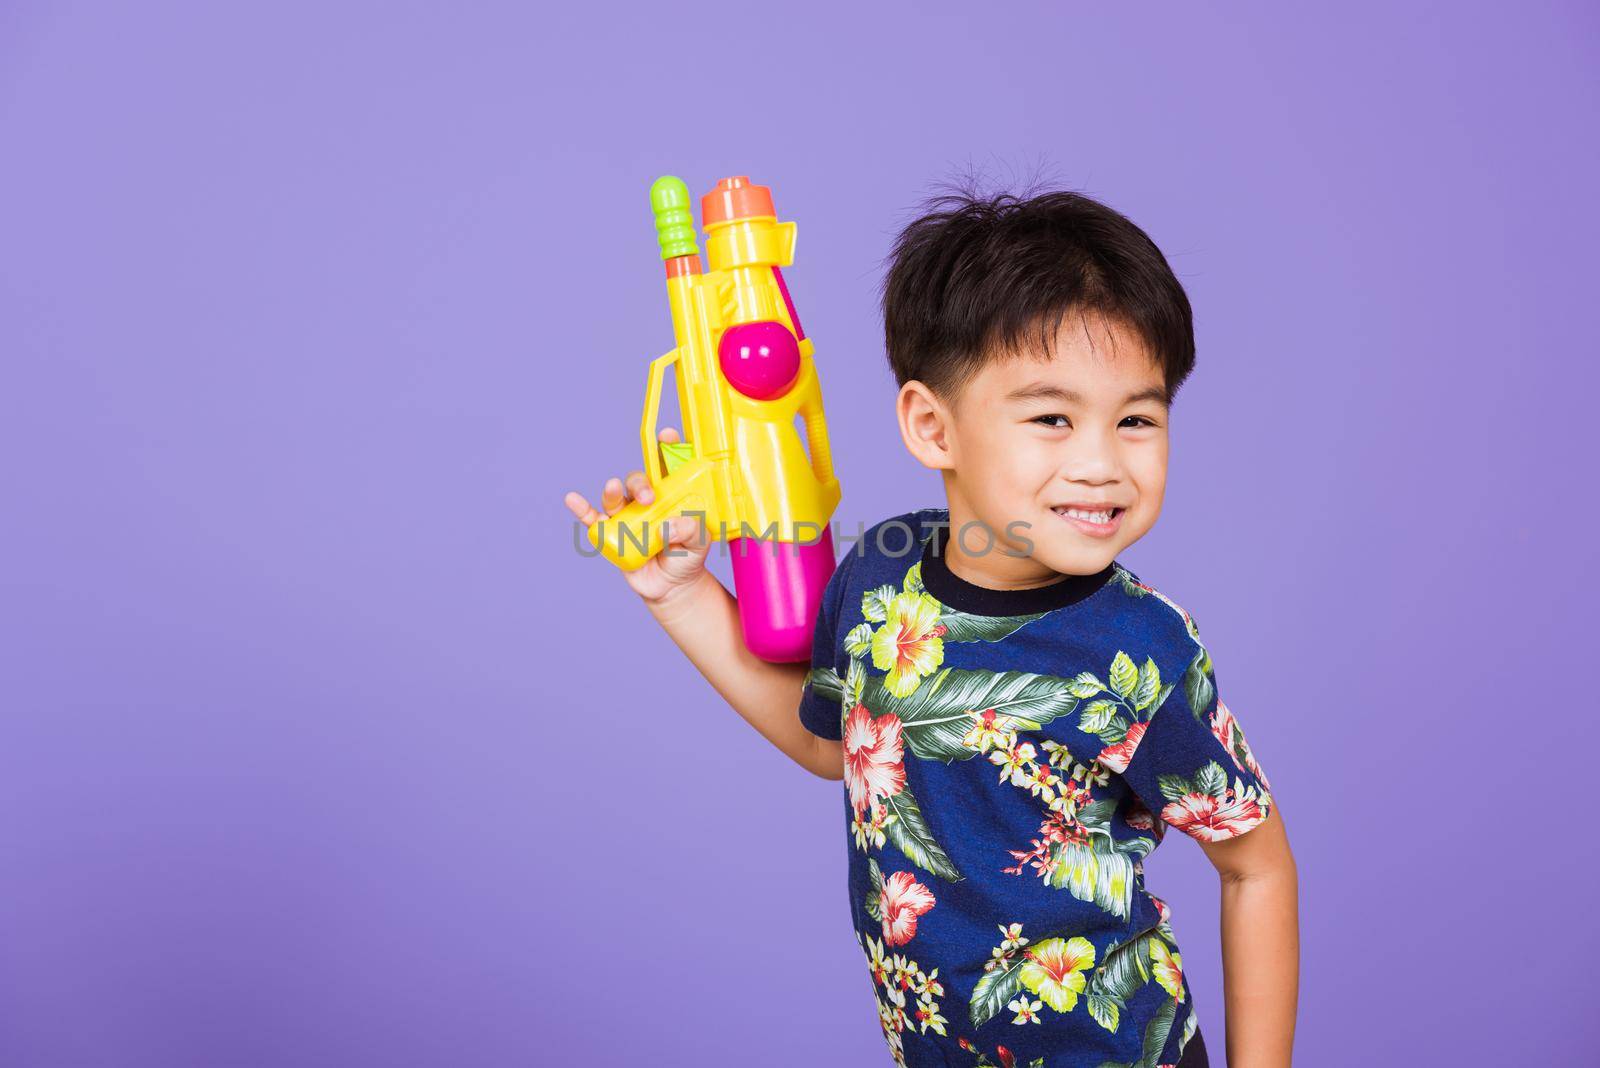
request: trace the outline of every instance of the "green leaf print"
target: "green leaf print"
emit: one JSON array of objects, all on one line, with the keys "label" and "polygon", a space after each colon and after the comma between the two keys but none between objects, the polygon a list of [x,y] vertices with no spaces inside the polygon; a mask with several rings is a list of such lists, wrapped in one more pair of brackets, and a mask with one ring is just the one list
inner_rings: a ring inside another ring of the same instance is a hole
[{"label": "green leaf print", "polygon": [[1014,958],[983,974],[977,981],[970,1001],[969,1012],[974,1027],[978,1027],[1004,1010],[1007,1003],[1015,998],[1022,989],[1020,974],[1026,958],[1020,954]]},{"label": "green leaf print", "polygon": [[842,688],[841,708],[842,714],[846,713],[862,700],[862,695],[868,674],[863,661],[852,658],[849,664]]},{"label": "green leaf print", "polygon": [[835,670],[830,667],[810,669],[806,677],[806,685],[820,698],[827,701],[843,702],[843,681]]},{"label": "green leaf print", "polygon": [[1106,727],[1096,733],[1106,747],[1120,744],[1127,737],[1128,723],[1119,716],[1110,722]]},{"label": "green leaf print", "polygon": [[1129,699],[1137,711],[1143,711],[1153,705],[1161,684],[1159,668],[1152,658],[1147,657],[1138,674],[1138,681]]},{"label": "green leaf print", "polygon": [[1131,911],[1132,897],[1136,876],[1135,862],[1123,853],[1114,850],[1106,853],[1099,853],[1099,864],[1094,893],[1095,904],[1121,918],[1126,919]]},{"label": "green leaf print", "polygon": [[1214,761],[1209,763],[1198,771],[1193,780],[1193,784],[1197,792],[1213,797],[1221,797],[1227,789],[1227,776],[1221,765]]},{"label": "green leaf print", "polygon": [[903,588],[905,592],[912,593],[926,592],[921,577],[920,559],[911,566],[906,573],[903,580]]},{"label": "green leaf print", "polygon": [[1143,1045],[1141,1068],[1159,1068],[1162,1052],[1165,1046],[1176,1015],[1176,1001],[1167,1000],[1146,1027]]},{"label": "green leaf print", "polygon": [[1089,1014],[1105,1029],[1114,1033],[1118,1028],[1120,1017],[1120,1003],[1115,999],[1109,997],[1091,994],[1086,997],[1086,1004]]},{"label": "green leaf print", "polygon": [[900,718],[903,737],[915,756],[948,762],[973,757],[977,752],[962,742],[973,725],[975,714],[988,709],[1015,719],[1015,730],[1033,730],[1075,709],[1078,703],[1060,677],[1012,671],[999,672],[944,668],[917,690],[904,697],[893,696],[880,675],[867,679],[861,700],[875,715],[890,712]]},{"label": "green leaf print", "polygon": [[1144,985],[1153,980],[1154,974],[1149,964],[1152,946],[1160,936],[1161,927],[1157,926],[1108,948],[1098,969],[1090,978],[1086,992],[1090,996],[1102,996],[1113,1000],[1123,1007]]},{"label": "green leaf print", "polygon": [[1074,696],[1081,698],[1089,698],[1094,696],[1107,688],[1101,680],[1091,672],[1086,671],[1078,674],[1070,681],[1069,688]]},{"label": "green leaf print", "polygon": [[1137,836],[1132,838],[1115,840],[1113,845],[1117,851],[1136,860],[1140,860],[1151,852],[1155,846],[1154,839],[1142,836]]},{"label": "green leaf print", "polygon": [[1185,777],[1171,774],[1163,774],[1158,776],[1158,786],[1164,798],[1168,801],[1176,801],[1188,794],[1196,791]]},{"label": "green leaf print", "polygon": [[1084,732],[1099,737],[1104,747],[1117,746],[1123,742],[1133,724],[1149,720],[1139,714],[1163,704],[1174,688],[1174,683],[1162,684],[1159,667],[1148,655],[1142,668],[1135,668],[1133,659],[1124,651],[1119,651],[1113,660],[1110,672],[1111,686],[1104,684],[1091,672],[1080,672],[1069,683],[1069,689],[1076,697],[1087,698],[1106,692],[1114,696],[1093,700],[1080,715],[1079,728]]},{"label": "green leaf print", "polygon": [[1112,947],[1107,952],[1101,966],[1091,978],[1087,990],[1087,994],[1105,996],[1124,1003],[1151,979],[1151,974],[1146,965],[1151,934],[1145,933],[1131,940]]},{"label": "green leaf print", "polygon": [[1097,735],[1108,727],[1117,717],[1122,707],[1118,701],[1107,699],[1099,699],[1090,703],[1080,715],[1079,726],[1085,732]]},{"label": "green leaf print", "polygon": [[1118,803],[1115,799],[1100,799],[1080,808],[1076,812],[1076,821],[1092,832],[1099,832],[1109,836],[1109,821]]},{"label": "green leaf print", "polygon": [[1192,713],[1197,720],[1204,720],[1216,693],[1214,678],[1208,653],[1202,647],[1188,667],[1184,677],[1185,694]]},{"label": "green leaf print", "polygon": [[870,651],[873,627],[870,623],[863,622],[850,630],[847,634],[843,643],[847,653],[853,658],[865,657]]},{"label": "green leaf print", "polygon": [[865,620],[874,623],[886,622],[888,606],[900,592],[893,585],[883,585],[875,589],[864,591],[862,595],[862,613]]},{"label": "green leaf print", "polygon": [[937,876],[951,882],[958,881],[964,878],[934,837],[909,789],[903,789],[896,794],[882,799],[883,808],[897,818],[884,829],[887,839],[914,863]]},{"label": "green leaf print", "polygon": [[1127,698],[1132,694],[1138,681],[1138,671],[1131,657],[1125,652],[1119,650],[1112,663],[1110,671],[1110,680],[1112,688],[1120,697]]},{"label": "green leaf print", "polygon": [[1134,861],[1116,849],[1106,836],[1092,834],[1086,843],[1069,842],[1058,845],[1053,852],[1058,863],[1047,879],[1049,885],[1066,889],[1077,899],[1094,904],[1120,918],[1126,918],[1130,915],[1135,874]]},{"label": "green leaf print", "polygon": [[865,909],[871,919],[878,922],[882,921],[880,896],[884,883],[883,875],[875,859],[869,857],[868,861],[869,869],[869,877],[873,891],[867,894],[864,903]]},{"label": "green leaf print", "polygon": [[1023,626],[1040,618],[1042,614],[996,617],[969,614],[951,609],[941,603],[939,623],[946,628],[943,638],[944,642],[1000,641]]}]

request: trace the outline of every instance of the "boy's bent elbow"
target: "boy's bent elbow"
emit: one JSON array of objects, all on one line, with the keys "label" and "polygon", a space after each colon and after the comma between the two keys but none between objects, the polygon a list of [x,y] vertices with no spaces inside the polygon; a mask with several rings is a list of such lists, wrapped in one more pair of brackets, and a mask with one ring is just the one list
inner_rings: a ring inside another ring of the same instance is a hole
[{"label": "boy's bent elbow", "polygon": [[1247,867],[1218,869],[1218,875],[1224,885],[1235,885],[1265,883],[1279,883],[1292,886],[1298,883],[1297,867],[1291,854],[1285,853],[1261,858]]},{"label": "boy's bent elbow", "polygon": [[1224,883],[1237,883],[1260,880],[1295,880],[1297,876],[1296,865],[1280,817],[1275,809],[1262,824],[1234,838],[1218,842],[1202,843],[1202,847]]},{"label": "boy's bent elbow", "polygon": [[826,780],[839,781],[843,779],[843,766],[842,743],[836,740],[827,739],[817,735],[812,735],[812,748],[806,768],[815,775]]}]

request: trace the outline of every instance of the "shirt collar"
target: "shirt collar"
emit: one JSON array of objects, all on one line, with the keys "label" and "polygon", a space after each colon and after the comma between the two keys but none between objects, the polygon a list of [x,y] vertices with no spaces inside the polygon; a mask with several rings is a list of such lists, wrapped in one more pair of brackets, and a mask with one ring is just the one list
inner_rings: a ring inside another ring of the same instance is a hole
[{"label": "shirt collar", "polygon": [[1074,604],[1088,597],[1104,586],[1115,574],[1117,566],[1115,560],[1099,572],[1087,575],[1067,575],[1048,585],[1023,589],[993,589],[977,585],[959,577],[946,566],[945,551],[949,535],[947,510],[939,510],[939,521],[923,544],[920,573],[924,589],[941,603],[966,613],[989,616],[1010,616],[1043,613]]}]

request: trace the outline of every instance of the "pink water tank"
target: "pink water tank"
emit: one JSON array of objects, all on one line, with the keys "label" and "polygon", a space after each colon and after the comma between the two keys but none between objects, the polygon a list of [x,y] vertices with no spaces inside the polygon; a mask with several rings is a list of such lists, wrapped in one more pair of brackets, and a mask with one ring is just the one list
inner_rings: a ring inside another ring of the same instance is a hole
[{"label": "pink water tank", "polygon": [[745,643],[755,655],[770,662],[810,662],[813,633],[823,593],[836,564],[830,530],[825,528],[816,542],[801,544],[747,537],[732,539],[728,542]]}]

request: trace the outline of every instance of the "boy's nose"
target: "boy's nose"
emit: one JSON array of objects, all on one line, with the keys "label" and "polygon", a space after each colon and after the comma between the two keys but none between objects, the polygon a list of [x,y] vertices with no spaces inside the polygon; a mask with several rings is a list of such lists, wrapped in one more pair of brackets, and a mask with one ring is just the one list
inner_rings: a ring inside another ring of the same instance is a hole
[{"label": "boy's nose", "polygon": [[1067,445],[1061,466],[1061,475],[1067,481],[1081,484],[1100,485],[1116,481],[1122,476],[1122,467],[1114,436],[1096,434],[1090,431],[1076,431]]},{"label": "boy's nose", "polygon": [[1066,481],[1081,484],[1100,485],[1117,481],[1121,474],[1120,463],[1113,451],[1091,448],[1082,450],[1069,457],[1061,469],[1061,475]]}]

